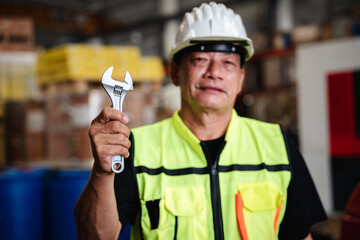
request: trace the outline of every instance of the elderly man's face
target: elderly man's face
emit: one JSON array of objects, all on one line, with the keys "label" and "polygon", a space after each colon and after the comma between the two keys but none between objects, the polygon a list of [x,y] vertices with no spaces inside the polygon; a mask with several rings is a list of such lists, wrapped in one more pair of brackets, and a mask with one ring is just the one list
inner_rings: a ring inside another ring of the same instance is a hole
[{"label": "elderly man's face", "polygon": [[243,83],[245,72],[240,66],[240,54],[216,52],[193,52],[184,55],[180,65],[172,64],[172,78],[175,85],[180,86],[182,99],[182,107],[196,107],[217,110],[225,110],[232,109],[236,99],[236,97],[241,90]]}]

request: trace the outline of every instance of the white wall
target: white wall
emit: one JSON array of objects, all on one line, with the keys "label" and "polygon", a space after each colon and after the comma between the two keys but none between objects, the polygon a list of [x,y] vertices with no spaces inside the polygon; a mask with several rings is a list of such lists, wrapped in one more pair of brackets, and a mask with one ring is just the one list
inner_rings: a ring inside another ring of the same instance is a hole
[{"label": "white wall", "polygon": [[329,72],[334,72],[347,70],[360,69],[360,38],[351,38],[303,45],[299,47],[296,54],[297,82],[299,109],[299,127],[301,150],[314,180],[325,208],[329,214],[333,211],[329,148],[327,92],[326,78]]}]

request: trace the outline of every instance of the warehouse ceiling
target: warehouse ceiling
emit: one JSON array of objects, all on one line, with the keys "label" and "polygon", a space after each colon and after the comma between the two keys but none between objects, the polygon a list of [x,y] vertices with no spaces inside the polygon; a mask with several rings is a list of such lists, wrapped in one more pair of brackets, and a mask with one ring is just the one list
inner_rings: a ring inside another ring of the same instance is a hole
[{"label": "warehouse ceiling", "polygon": [[[152,19],[161,17],[161,9],[164,4],[169,2],[165,0],[78,0],[2,0],[0,3],[0,16],[4,16],[8,15],[15,16],[27,15],[33,17],[36,25],[43,27],[53,22],[59,22],[74,21],[75,25],[80,24],[85,25],[88,23],[94,24],[90,21],[98,21],[98,28],[113,28],[112,24],[116,23],[126,25],[142,20],[145,22]],[[210,0],[179,0],[176,4],[179,6],[178,13],[180,15],[203,2],[210,2]],[[223,0],[222,3],[234,3],[245,2],[249,0]],[[83,33],[88,34],[98,33],[99,29],[92,29],[93,32],[88,29]],[[54,29],[54,25],[49,28]],[[109,23],[110,20],[114,22]],[[111,25],[110,27],[106,25]]]},{"label": "warehouse ceiling", "polygon": [[44,0],[28,0],[30,1],[22,0],[13,0],[11,1],[2,1],[3,3],[6,2],[19,5],[43,6],[53,7],[57,7],[74,10],[82,10],[94,12],[101,12],[110,9],[118,8],[122,6],[134,2],[131,0],[50,0],[52,1]]},{"label": "warehouse ceiling", "polygon": [[10,1],[1,1],[0,6],[0,16],[21,17],[31,17],[37,28],[44,29],[55,30],[66,32],[75,32],[87,35],[95,35],[105,31],[111,30],[119,27],[131,19],[130,13],[136,13],[137,16],[145,16],[141,13],[149,11],[149,6],[153,5],[156,0],[143,0],[137,1],[136,7],[130,0],[57,0],[48,1],[44,0],[33,0],[29,1],[23,0],[14,0]]},{"label": "warehouse ceiling", "polygon": [[[161,14],[161,7],[166,0],[139,0],[135,1],[131,0],[0,0],[0,17],[13,17],[20,18],[27,17],[32,19],[34,25],[35,39],[37,44],[45,47],[60,44],[66,42],[79,42],[88,40],[94,37],[99,37],[103,39],[110,34],[116,34],[122,32],[127,32],[146,27],[157,29],[167,20],[171,18],[178,18],[194,6],[207,1],[201,0],[184,0],[178,1],[179,9],[170,16]],[[235,0],[224,0],[223,3],[239,2]]]},{"label": "warehouse ceiling", "polygon": [[[80,42],[99,37],[106,42],[129,42],[130,35],[136,37],[138,32],[147,35],[158,35],[156,41],[159,41],[163,24],[169,19],[180,19],[184,12],[209,0],[107,0],[0,0],[0,17],[27,17],[33,20],[36,44],[46,47],[68,42]],[[320,23],[342,13],[348,13],[358,0],[292,0],[294,4],[294,24],[306,24],[316,22]],[[221,1],[241,14],[249,32],[261,31],[270,32],[274,29],[275,4],[281,0],[223,0]],[[178,9],[170,15],[161,14],[163,3],[177,2]],[[108,35],[118,35],[110,41]],[[153,48],[153,44],[149,44],[148,49]]]}]

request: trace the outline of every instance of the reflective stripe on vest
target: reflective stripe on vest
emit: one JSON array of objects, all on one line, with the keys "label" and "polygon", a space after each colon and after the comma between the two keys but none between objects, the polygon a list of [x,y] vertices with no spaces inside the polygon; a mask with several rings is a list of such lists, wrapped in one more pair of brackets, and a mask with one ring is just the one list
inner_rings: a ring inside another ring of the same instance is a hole
[{"label": "reflective stripe on vest", "polygon": [[284,138],[278,125],[261,122],[255,120],[239,117],[234,110],[225,138],[225,145],[219,157],[213,166],[209,166],[201,143],[182,121],[177,112],[170,118],[152,125],[140,127],[132,130],[134,137],[134,166],[138,186],[141,205],[141,215],[137,224],[132,231],[134,239],[141,239],[138,235],[142,233],[145,239],[168,239],[172,238],[193,239],[277,239],[278,229],[284,215],[287,198],[287,188],[291,178],[290,167]]}]

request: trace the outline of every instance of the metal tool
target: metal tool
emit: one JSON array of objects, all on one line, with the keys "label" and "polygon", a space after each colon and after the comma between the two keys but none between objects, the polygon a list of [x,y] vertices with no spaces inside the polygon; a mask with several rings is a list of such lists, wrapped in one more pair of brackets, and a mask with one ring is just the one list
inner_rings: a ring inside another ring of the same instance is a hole
[{"label": "metal tool", "polygon": [[[113,70],[113,66],[110,66],[104,73],[102,77],[102,83],[104,88],[108,94],[112,102],[113,108],[122,111],[122,107],[124,99],[126,95],[129,90],[133,90],[133,82],[129,72],[126,71],[124,82],[117,81],[111,78]],[[111,168],[114,173],[121,173],[124,169],[124,157],[120,155],[113,156]]]}]

